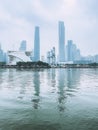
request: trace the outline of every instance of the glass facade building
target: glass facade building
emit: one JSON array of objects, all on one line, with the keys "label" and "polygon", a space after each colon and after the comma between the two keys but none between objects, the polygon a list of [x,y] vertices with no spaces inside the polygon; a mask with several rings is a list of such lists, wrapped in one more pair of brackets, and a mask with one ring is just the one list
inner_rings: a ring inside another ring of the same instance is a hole
[{"label": "glass facade building", "polygon": [[35,28],[34,41],[34,61],[39,61],[40,59],[40,40],[39,27],[37,25]]},{"label": "glass facade building", "polygon": [[59,21],[59,62],[65,62],[65,29],[64,22],[63,21]]},{"label": "glass facade building", "polygon": [[4,57],[4,53],[1,47],[1,43],[0,45],[0,62],[4,62],[5,61]]},{"label": "glass facade building", "polygon": [[68,46],[67,50],[68,48],[67,54],[68,52],[68,61],[73,61],[73,52],[72,54],[73,50],[73,41],[72,40],[68,40]]}]

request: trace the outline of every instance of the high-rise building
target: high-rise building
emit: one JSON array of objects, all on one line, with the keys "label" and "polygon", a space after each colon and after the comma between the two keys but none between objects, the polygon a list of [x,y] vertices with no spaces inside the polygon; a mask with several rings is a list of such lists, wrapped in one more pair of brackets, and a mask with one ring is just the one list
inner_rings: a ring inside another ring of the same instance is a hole
[{"label": "high-rise building", "polygon": [[98,63],[98,54],[92,57],[95,57],[93,59],[95,60],[92,60],[93,62]]},{"label": "high-rise building", "polygon": [[72,55],[73,49],[72,51],[73,47],[73,41],[72,40],[68,40],[67,50],[68,48],[67,53],[68,61],[73,61],[73,53]]},{"label": "high-rise building", "polygon": [[80,51],[78,48],[76,51],[76,60],[81,60],[81,56]]},{"label": "high-rise building", "polygon": [[47,53],[47,63],[50,64],[51,54],[50,56],[51,52],[49,50]]},{"label": "high-rise building", "polygon": [[56,56],[55,51],[55,47],[54,47],[49,51],[47,53],[47,62],[50,64],[54,65],[56,62]]},{"label": "high-rise building", "polygon": [[65,29],[64,22],[60,21],[59,22],[59,62],[65,62]]},{"label": "high-rise building", "polygon": [[40,59],[40,40],[39,27],[37,25],[35,28],[34,41],[34,61],[39,61]]},{"label": "high-rise building", "polygon": [[1,43],[0,45],[0,62],[4,62],[4,53],[1,47]]},{"label": "high-rise building", "polygon": [[76,61],[81,59],[81,56],[79,48],[78,50],[77,47],[75,44],[74,45],[72,40],[68,40],[67,49],[67,61]]},{"label": "high-rise building", "polygon": [[26,51],[26,40],[23,40],[20,45],[19,51]]},{"label": "high-rise building", "polygon": [[72,44],[72,59],[73,61],[76,60],[77,51],[77,47],[76,44]]}]

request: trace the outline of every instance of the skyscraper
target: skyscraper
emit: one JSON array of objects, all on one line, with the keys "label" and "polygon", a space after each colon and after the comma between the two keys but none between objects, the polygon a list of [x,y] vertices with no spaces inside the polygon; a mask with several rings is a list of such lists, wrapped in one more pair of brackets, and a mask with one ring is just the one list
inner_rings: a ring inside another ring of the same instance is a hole
[{"label": "skyscraper", "polygon": [[64,22],[60,21],[59,22],[59,62],[65,62],[65,29]]},{"label": "skyscraper", "polygon": [[69,49],[67,51],[68,61],[73,61],[73,56],[72,51],[73,53],[73,41],[72,40],[68,40],[68,45],[67,49]]},{"label": "skyscraper", "polygon": [[39,27],[37,25],[35,28],[34,41],[34,61],[39,61],[40,59],[40,40]]},{"label": "skyscraper", "polygon": [[81,56],[80,51],[78,48],[76,51],[76,60],[81,60]]},{"label": "skyscraper", "polygon": [[78,47],[74,44],[73,45],[73,41],[72,40],[68,40],[67,49],[67,60],[70,61],[76,61],[81,59],[81,57],[80,50],[76,48]]},{"label": "skyscraper", "polygon": [[26,51],[26,40],[23,40],[20,45],[19,51]]},{"label": "skyscraper", "polygon": [[0,62],[4,62],[4,53],[1,47],[1,43],[0,45]]}]

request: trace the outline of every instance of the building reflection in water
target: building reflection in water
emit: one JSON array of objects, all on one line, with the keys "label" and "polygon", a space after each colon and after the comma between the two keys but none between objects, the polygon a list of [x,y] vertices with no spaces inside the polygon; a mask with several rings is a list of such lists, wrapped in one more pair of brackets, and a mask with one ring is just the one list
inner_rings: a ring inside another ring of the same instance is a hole
[{"label": "building reflection in water", "polygon": [[24,99],[22,98],[26,97],[27,89],[29,87],[28,84],[30,78],[30,74],[28,73],[26,72],[28,71],[24,71],[15,69],[9,69],[7,81],[8,80],[7,82],[8,84],[7,88],[8,86],[8,90],[9,88],[12,92],[13,91],[17,93],[17,97],[20,99]]},{"label": "building reflection in water", "polygon": [[52,68],[51,77],[51,85],[53,88],[54,89],[56,85],[56,72],[55,71],[57,70],[53,69]]},{"label": "building reflection in water", "polygon": [[51,77],[52,79],[51,73],[52,69],[47,69],[47,80],[48,78],[47,83],[50,87],[51,85],[51,79],[52,81]]},{"label": "building reflection in water", "polygon": [[69,90],[73,89],[71,90],[77,90],[78,84],[79,86],[81,72],[80,69],[70,69],[72,68],[66,70],[67,72],[67,86]]},{"label": "building reflection in water", "polygon": [[57,79],[56,69],[52,68],[53,69],[48,69],[47,72],[47,85],[50,86],[51,92],[51,93],[55,93],[56,91],[56,84],[57,86],[56,79],[57,81],[56,77]]},{"label": "building reflection in water", "polygon": [[[19,76],[18,77],[20,78],[17,79],[19,90],[20,88],[20,96],[18,98],[22,99],[23,98],[26,96],[28,88],[31,84],[30,85],[29,80],[31,77],[29,73],[29,71],[23,71],[25,70],[21,71],[23,70],[17,70],[17,72]],[[27,72],[28,72],[28,73],[27,74]]]},{"label": "building reflection in water", "polygon": [[10,90],[14,89],[15,84],[14,86],[15,76],[15,71],[17,71],[13,69],[9,69],[8,76],[7,81],[8,79],[7,83],[9,84],[5,87],[10,88],[12,89]]},{"label": "building reflection in water", "polygon": [[59,102],[58,107],[60,112],[63,112],[65,110],[65,106],[66,92],[65,90],[66,86],[66,81],[67,83],[66,78],[66,71],[63,69],[58,69],[58,104]]},{"label": "building reflection in water", "polygon": [[58,69],[58,100],[59,106],[58,104],[59,111],[64,112],[65,108],[65,102],[67,101],[67,97],[69,96],[73,96],[75,91],[75,94],[78,87],[78,83],[79,85],[81,71],[78,69]]},{"label": "building reflection in water", "polygon": [[40,75],[38,71],[35,71],[33,75],[33,79],[34,89],[35,94],[34,92],[34,96],[32,100],[33,104],[33,108],[36,109],[38,109],[39,105],[40,97],[39,98],[40,92]]}]

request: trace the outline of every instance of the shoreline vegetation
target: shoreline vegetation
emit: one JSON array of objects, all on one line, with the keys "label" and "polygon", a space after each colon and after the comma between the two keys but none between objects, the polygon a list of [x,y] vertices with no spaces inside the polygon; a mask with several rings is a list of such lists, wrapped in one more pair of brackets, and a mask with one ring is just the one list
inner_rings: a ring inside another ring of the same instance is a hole
[{"label": "shoreline vegetation", "polygon": [[32,69],[35,68],[33,69],[40,68],[98,68],[98,63],[83,64],[63,64],[49,65],[48,63],[40,61],[36,62],[17,62],[17,64],[15,65],[6,65],[6,63],[2,62],[0,62],[0,68],[19,68],[28,69]]},{"label": "shoreline vegetation", "polygon": [[28,69],[31,68],[51,68],[51,66],[47,63],[40,61],[36,62],[17,62],[17,64],[15,65],[9,65],[11,64],[7,65],[4,63],[0,63],[0,68],[25,68],[23,69],[28,68]]}]

